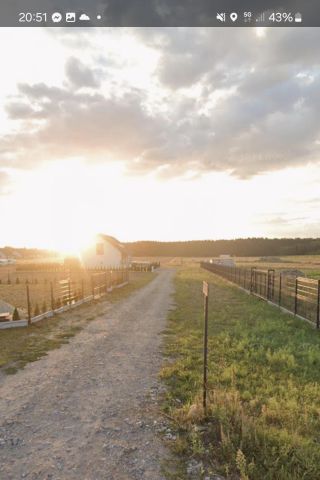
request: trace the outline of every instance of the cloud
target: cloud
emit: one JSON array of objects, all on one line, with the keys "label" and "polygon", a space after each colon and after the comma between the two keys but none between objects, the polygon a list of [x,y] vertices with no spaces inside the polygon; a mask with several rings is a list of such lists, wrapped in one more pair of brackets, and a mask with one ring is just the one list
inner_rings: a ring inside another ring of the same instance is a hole
[{"label": "cloud", "polygon": [[97,77],[97,74],[94,69],[91,69],[82,64],[78,59],[72,57],[67,60],[66,66],[66,75],[70,83],[77,88],[86,87],[98,88],[100,83]]},{"label": "cloud", "polygon": [[[158,59],[148,81],[148,88],[137,87],[129,75],[124,81],[120,64],[104,65],[93,50],[89,67],[73,56],[67,60],[63,86],[51,86],[41,83],[18,85],[18,95],[7,101],[6,110],[12,121],[20,121],[20,130],[16,130],[0,139],[0,158],[3,165],[24,167],[45,160],[82,156],[92,162],[118,160],[126,162],[128,170],[141,173],[158,171],[162,176],[182,175],[188,171],[198,174],[214,171],[226,171],[243,179],[265,172],[320,161],[320,101],[318,93],[320,88],[320,64],[318,52],[320,33],[319,29],[274,29],[261,39],[257,37],[253,28],[243,29],[166,29],[129,29],[125,33],[156,54]],[[88,86],[92,91],[80,89]]]}]

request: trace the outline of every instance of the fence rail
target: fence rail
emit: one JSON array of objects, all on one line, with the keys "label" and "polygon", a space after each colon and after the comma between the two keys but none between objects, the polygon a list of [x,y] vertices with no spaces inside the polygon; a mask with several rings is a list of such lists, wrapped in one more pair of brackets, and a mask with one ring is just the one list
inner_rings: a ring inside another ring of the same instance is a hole
[{"label": "fence rail", "polygon": [[201,262],[201,267],[222,277],[238,285],[252,294],[279,306],[307,320],[316,326],[318,330],[320,327],[320,280],[297,276],[287,275],[285,273],[277,272],[274,269],[262,270],[255,267],[247,268],[241,267],[227,266],[206,262]]},{"label": "fence rail", "polygon": [[59,280],[55,279],[41,283],[31,284],[7,285],[6,289],[16,301],[10,304],[17,305],[16,314],[10,314],[8,319],[6,318],[0,319],[0,329],[34,323],[44,318],[89,301],[97,299],[111,291],[114,287],[118,287],[126,284],[129,280],[129,273],[128,269],[121,269],[117,270],[101,271],[87,273],[84,277],[76,275],[73,276],[71,272],[69,276]]}]

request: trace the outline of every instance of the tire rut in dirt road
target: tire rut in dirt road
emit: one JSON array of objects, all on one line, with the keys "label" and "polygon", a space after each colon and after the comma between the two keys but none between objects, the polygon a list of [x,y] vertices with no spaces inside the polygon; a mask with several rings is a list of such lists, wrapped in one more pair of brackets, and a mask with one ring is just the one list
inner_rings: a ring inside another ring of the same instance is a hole
[{"label": "tire rut in dirt road", "polygon": [[69,479],[94,480],[161,480],[160,463],[167,453],[154,431],[158,419],[155,410],[155,396],[160,387],[157,376],[161,363],[160,345],[161,335],[172,300],[174,270],[162,268],[151,283],[114,306],[106,304],[105,311],[67,344],[56,350],[12,376],[1,379],[0,406],[0,478],[4,480],[16,480],[23,478],[30,480],[46,479],[59,480]]}]

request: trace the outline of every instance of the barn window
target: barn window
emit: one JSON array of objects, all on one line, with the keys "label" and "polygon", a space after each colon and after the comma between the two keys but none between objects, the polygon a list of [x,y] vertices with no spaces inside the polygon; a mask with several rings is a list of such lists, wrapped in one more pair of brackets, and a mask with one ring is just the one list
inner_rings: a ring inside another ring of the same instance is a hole
[{"label": "barn window", "polygon": [[104,255],[104,244],[102,243],[97,243],[96,246],[96,254],[99,255]]}]

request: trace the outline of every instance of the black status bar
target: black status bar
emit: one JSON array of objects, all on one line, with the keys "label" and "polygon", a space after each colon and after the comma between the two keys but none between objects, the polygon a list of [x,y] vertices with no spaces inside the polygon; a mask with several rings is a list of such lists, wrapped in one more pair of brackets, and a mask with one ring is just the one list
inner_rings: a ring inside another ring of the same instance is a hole
[{"label": "black status bar", "polygon": [[63,0],[18,0],[14,2],[10,0],[2,0],[0,7],[0,27],[126,27],[267,27],[313,27],[320,26],[320,0],[307,0],[291,1],[285,0],[281,3],[275,0],[264,1],[256,0],[248,0],[244,2],[237,0],[223,0],[218,1],[210,0],[100,0],[96,2],[92,0],[71,0],[67,2]]}]

